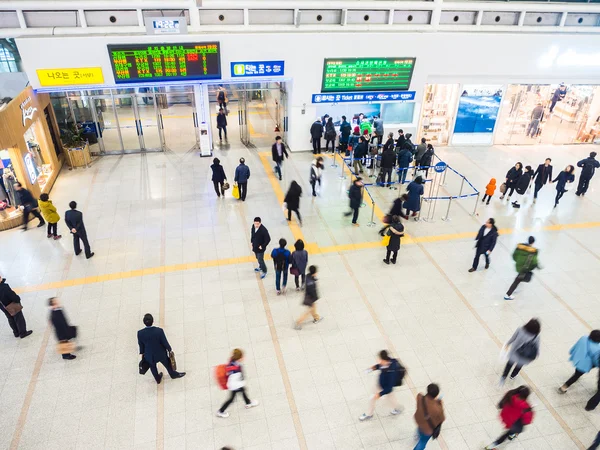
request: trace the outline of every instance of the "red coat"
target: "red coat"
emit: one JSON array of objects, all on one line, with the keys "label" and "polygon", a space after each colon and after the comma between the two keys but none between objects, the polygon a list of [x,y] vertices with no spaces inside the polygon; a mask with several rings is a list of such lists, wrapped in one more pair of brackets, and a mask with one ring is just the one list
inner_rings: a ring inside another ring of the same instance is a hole
[{"label": "red coat", "polygon": [[[501,418],[507,429],[513,427],[511,426],[521,418],[523,425],[528,425],[532,423],[533,419],[533,412],[530,405],[528,404],[526,400],[521,399],[518,395],[514,395],[503,407],[500,414]],[[529,410],[525,412],[526,409],[530,409]]]}]

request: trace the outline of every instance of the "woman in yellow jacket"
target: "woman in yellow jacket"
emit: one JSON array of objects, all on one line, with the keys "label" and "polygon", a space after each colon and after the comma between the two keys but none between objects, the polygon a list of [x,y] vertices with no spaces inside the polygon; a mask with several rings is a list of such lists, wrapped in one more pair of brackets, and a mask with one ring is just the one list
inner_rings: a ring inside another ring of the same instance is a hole
[{"label": "woman in yellow jacket", "polygon": [[59,240],[62,236],[57,234],[57,224],[60,218],[55,207],[52,202],[49,198],[48,194],[44,193],[40,195],[38,203],[41,213],[43,217],[46,221],[48,225],[47,228],[47,237],[49,238],[53,237],[54,240]]}]

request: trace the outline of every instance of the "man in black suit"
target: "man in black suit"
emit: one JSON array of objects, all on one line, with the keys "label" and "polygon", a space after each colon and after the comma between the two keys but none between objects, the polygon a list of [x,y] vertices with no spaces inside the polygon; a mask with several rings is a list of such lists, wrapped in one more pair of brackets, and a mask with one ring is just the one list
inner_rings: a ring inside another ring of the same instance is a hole
[{"label": "man in black suit", "polygon": [[545,163],[539,165],[534,174],[534,204],[537,198],[538,193],[544,185],[548,182],[552,183],[552,171],[551,158],[546,158]]},{"label": "man in black suit", "polygon": [[143,321],[146,326],[144,329],[138,331],[138,343],[140,353],[145,361],[150,365],[150,369],[157,383],[160,384],[163,376],[162,371],[159,375],[157,368],[157,363],[160,362],[167,370],[172,379],[180,378],[185,376],[185,372],[178,372],[173,369],[168,354],[172,349],[167,340],[163,329],[153,326],[153,316],[148,313],[144,315]]},{"label": "man in black suit", "polygon": [[260,217],[254,217],[254,223],[251,229],[251,240],[252,250],[255,254],[259,266],[254,270],[260,273],[261,279],[265,278],[267,271],[267,267],[264,261],[264,255],[267,247],[271,239],[268,230],[262,225]]},{"label": "man in black suit", "polygon": [[26,326],[26,322],[23,314],[22,309],[13,315],[9,312],[7,308],[11,304],[16,304],[20,306],[20,298],[10,287],[5,281],[7,281],[0,276],[0,308],[6,316],[15,337],[24,338],[32,334],[32,330],[27,330]]},{"label": "man in black suit", "polygon": [[86,257],[88,259],[95,255],[91,251],[87,236],[87,234],[83,220],[82,212],[76,210],[77,204],[74,200],[69,203],[70,210],[65,213],[65,221],[73,236],[75,256],[81,254],[80,239],[83,243]]},{"label": "man in black suit", "polygon": [[[56,337],[59,342],[64,342],[76,338],[77,332],[75,326],[70,326],[67,321],[66,317],[58,300],[55,296],[49,299],[50,315],[50,320],[55,329]],[[70,353],[62,353],[62,359],[71,360],[76,358],[76,356]]]}]

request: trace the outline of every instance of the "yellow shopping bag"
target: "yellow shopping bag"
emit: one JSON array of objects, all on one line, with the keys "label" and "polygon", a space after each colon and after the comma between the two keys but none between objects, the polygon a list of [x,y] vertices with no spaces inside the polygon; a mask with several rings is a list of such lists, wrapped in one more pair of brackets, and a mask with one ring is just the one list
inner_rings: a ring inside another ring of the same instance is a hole
[{"label": "yellow shopping bag", "polygon": [[235,199],[239,199],[240,197],[239,188],[237,184],[237,183],[233,185],[232,191],[232,195]]},{"label": "yellow shopping bag", "polygon": [[390,241],[390,236],[388,235],[384,235],[382,239],[382,246],[386,247],[388,246]]}]

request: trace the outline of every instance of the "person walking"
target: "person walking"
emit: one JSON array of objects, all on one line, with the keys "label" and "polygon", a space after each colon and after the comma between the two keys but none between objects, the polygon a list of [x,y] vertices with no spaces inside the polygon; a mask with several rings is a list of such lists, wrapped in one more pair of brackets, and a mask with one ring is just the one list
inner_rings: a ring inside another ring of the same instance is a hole
[{"label": "person walking", "polygon": [[219,106],[219,108],[225,110],[223,111],[227,112],[227,107],[228,99],[227,92],[223,85],[219,85],[218,89],[217,90],[217,99]]},{"label": "person walking", "polygon": [[317,183],[321,188],[321,180],[323,168],[323,157],[318,156],[315,160],[314,159],[311,165],[310,176],[310,182],[312,189],[312,197],[317,197],[316,188]]},{"label": "person walking", "polygon": [[185,376],[186,372],[177,372],[172,366],[169,354],[172,350],[163,329],[152,325],[154,321],[152,314],[146,313],[143,318],[143,322],[145,327],[137,332],[139,352],[142,357],[150,366],[151,372],[155,379],[157,384],[161,383],[163,377],[163,373],[158,373],[157,366],[159,362],[167,369],[169,376],[173,379],[181,378]]},{"label": "person walking", "polygon": [[229,413],[226,412],[226,410],[234,400],[237,394],[241,393],[245,403],[245,408],[248,409],[258,406],[259,402],[255,400],[251,401],[245,392],[246,383],[242,366],[244,355],[241,349],[237,348],[233,350],[232,355],[226,367],[227,385],[227,389],[230,393],[229,399],[225,401],[216,414],[217,417],[224,418],[229,417]]},{"label": "person walking", "polygon": [[378,370],[380,371],[378,383],[375,394],[371,397],[367,413],[363,413],[359,418],[360,421],[370,420],[373,417],[377,400],[385,396],[388,398],[392,406],[391,415],[397,415],[401,413],[401,409],[393,392],[394,387],[401,386],[406,370],[397,359],[391,357],[387,350],[381,350],[378,355],[378,363],[369,368],[367,372],[372,372]]},{"label": "person walking", "polygon": [[272,158],[275,163],[275,171],[278,175],[280,180],[282,180],[282,175],[281,166],[285,158],[290,158],[286,150],[284,145],[283,145],[281,136],[276,136],[276,142],[272,146]]},{"label": "person walking", "polygon": [[528,165],[525,169],[522,175],[518,179],[516,183],[516,187],[515,188],[518,195],[514,202],[511,203],[514,208],[520,208],[519,200],[525,195],[530,185],[533,174],[532,167]]},{"label": "person walking", "polygon": [[[286,249],[287,241],[283,238],[279,240],[279,247],[272,250],[271,257],[273,261],[276,278],[275,282],[276,284],[277,295],[285,293],[287,285],[288,271],[289,265],[291,261],[291,255],[290,251]],[[283,284],[280,282],[283,274]]]},{"label": "person walking", "polygon": [[[305,274],[308,262],[308,253],[305,249],[305,245],[302,239],[298,239],[294,245],[295,250],[291,255],[291,266],[290,273],[294,274],[295,285],[297,291],[304,289],[305,285],[306,278],[306,274]],[[299,283],[301,279],[301,286]]]},{"label": "person walking", "polygon": [[352,215],[352,224],[356,226],[360,226],[357,222],[360,208],[362,201],[362,188],[364,185],[361,178],[357,177],[354,181],[348,192],[350,211],[344,214],[346,216]]},{"label": "person walking", "polygon": [[271,240],[268,230],[263,225],[260,217],[254,217],[254,223],[251,229],[251,240],[252,250],[255,254],[259,266],[253,270],[260,273],[261,279],[264,279],[267,273],[267,267],[264,261],[264,254],[268,245]]},{"label": "person walking", "polygon": [[217,117],[216,121],[219,134],[219,139],[222,143],[222,133],[223,133],[226,141],[228,141],[227,130],[227,118],[225,114],[225,110],[222,108],[220,108]]},{"label": "person walking", "polygon": [[482,202],[485,202],[487,198],[486,206],[490,204],[489,203],[496,190],[496,180],[495,178],[491,178],[489,183],[486,185],[486,189],[485,194],[482,199]]},{"label": "person walking", "polygon": [[533,275],[532,271],[537,268],[539,268],[538,257],[538,250],[533,245],[536,239],[532,236],[529,236],[528,243],[517,244],[517,247],[513,253],[513,259],[516,264],[517,276],[504,297],[504,300],[511,300],[515,299],[512,295],[516,288],[522,281],[529,282]]},{"label": "person walking", "polygon": [[570,386],[585,374],[591,371],[591,368],[598,367],[600,355],[600,330],[592,330],[589,335],[581,337],[573,346],[570,350],[570,357],[569,359],[575,368],[575,372],[563,385],[558,388],[559,394],[566,394]]},{"label": "person walking", "polygon": [[242,201],[245,201],[247,193],[247,184],[250,177],[250,171],[249,167],[245,163],[245,158],[240,158],[238,166],[235,171],[234,180],[239,186],[240,197],[238,198]]},{"label": "person walking", "polygon": [[299,213],[300,198],[302,194],[302,188],[296,181],[292,181],[284,199],[284,203],[286,204],[287,208],[287,220],[291,221],[292,212],[295,212],[298,220],[299,224],[302,225],[302,220],[300,212]]},{"label": "person walking", "polygon": [[227,179],[223,166],[220,164],[220,160],[217,158],[213,158],[213,164],[210,166],[212,171],[212,180],[215,191],[218,197],[224,196],[225,194],[224,184]]},{"label": "person walking", "polygon": [[362,158],[366,157],[368,153],[368,142],[366,136],[361,136],[358,144],[354,150],[352,155],[353,160],[354,174],[357,175],[363,173],[364,169],[362,162]]},{"label": "person walking", "polygon": [[323,135],[323,127],[320,116],[315,121],[311,126],[310,131],[311,139],[313,150],[313,154],[319,154],[321,151],[321,138]]},{"label": "person walking", "polygon": [[[386,187],[391,187],[392,173],[396,160],[396,155],[393,148],[393,136],[390,132],[391,135],[384,147],[381,157],[381,171],[382,173],[381,180]],[[384,182],[387,176],[387,184]],[[392,142],[389,146],[388,143],[391,141]]]},{"label": "person walking", "polygon": [[416,411],[414,415],[415,422],[417,423],[419,439],[413,450],[422,450],[426,448],[427,444],[432,437],[436,439],[439,435],[442,425],[445,420],[444,407],[441,399],[438,399],[440,391],[438,384],[432,384],[427,385],[427,392],[425,396],[421,393],[417,394],[416,403]]},{"label": "person walking", "polygon": [[481,226],[475,239],[476,243],[475,247],[476,249],[476,254],[472,266],[468,271],[473,272],[477,270],[477,269],[481,255],[485,256],[485,269],[488,269],[490,265],[490,253],[494,250],[498,236],[498,231],[495,225],[495,218],[489,218],[483,226]]},{"label": "person walking", "polygon": [[22,310],[21,299],[11,288],[6,281],[7,280],[0,275],[0,308],[4,313],[13,332],[14,337],[18,337],[22,339],[32,334],[34,332],[27,329],[26,322]]},{"label": "person walking", "polygon": [[409,184],[407,188],[407,194],[408,198],[404,203],[404,208],[406,209],[406,213],[403,218],[407,219],[410,217],[416,217],[418,212],[421,206],[421,197],[424,193],[423,180],[421,176],[417,176],[414,181]]},{"label": "person walking", "polygon": [[530,394],[530,389],[525,386],[519,386],[518,388],[508,391],[499,403],[497,408],[501,409],[500,416],[503,423],[507,431],[499,437],[492,443],[485,447],[486,450],[494,450],[507,439],[512,440],[516,438],[518,434],[522,432],[525,426],[532,424],[534,415],[531,406],[527,401]]},{"label": "person walking", "polygon": [[553,168],[551,164],[551,158],[546,158],[544,163],[539,165],[533,175],[534,179],[534,198],[533,203],[535,203],[539,192],[544,185],[548,182],[552,183],[552,172]]},{"label": "person walking", "polygon": [[523,167],[521,162],[517,162],[514,167],[513,167],[507,172],[505,180],[506,186],[506,192],[499,198],[502,200],[504,199],[507,192],[509,200],[516,187],[517,182],[519,178],[522,174],[522,167]]},{"label": "person walking", "polygon": [[341,150],[346,150],[348,146],[349,140],[352,130],[352,126],[348,123],[345,115],[342,116],[342,121],[340,125],[340,138],[339,140]]},{"label": "person walking", "polygon": [[[398,146],[397,149],[399,148],[397,159],[398,161],[399,179],[401,184],[404,184],[407,176],[408,168],[410,164],[413,159],[413,155],[411,151],[407,148]],[[400,142],[400,139],[397,141]]]},{"label": "person walking", "polygon": [[[65,343],[77,337],[77,327],[69,325],[60,303],[56,297],[51,297],[48,302],[50,310],[50,321],[54,328],[57,340],[60,343]],[[62,359],[68,360],[72,360],[77,357],[69,352],[67,352],[62,354]]]},{"label": "person walking", "polygon": [[391,261],[391,264],[396,264],[398,252],[400,248],[401,239],[404,235],[404,227],[401,222],[400,215],[392,215],[390,224],[383,229],[386,230],[387,228],[387,235],[390,237],[389,242],[386,248],[386,256],[383,262],[389,265]]},{"label": "person walking", "polygon": [[294,330],[302,330],[302,323],[310,316],[312,316],[314,325],[318,323],[324,318],[317,313],[316,304],[320,297],[319,296],[317,286],[317,266],[311,265],[308,269],[309,272],[306,278],[305,291],[303,305],[307,307],[307,309],[294,323]]},{"label": "person walking", "polygon": [[62,236],[57,234],[57,224],[60,219],[55,206],[54,206],[47,193],[41,193],[38,203],[42,217],[44,218],[48,225],[47,228],[47,238],[52,238],[56,240],[60,239]]},{"label": "person walking", "polygon": [[538,103],[533,109],[530,117],[530,121],[527,127],[526,132],[526,136],[531,138],[535,138],[537,136],[539,125],[543,118],[544,114],[544,109],[541,103]]},{"label": "person walking", "polygon": [[588,189],[589,183],[594,175],[596,169],[600,167],[600,163],[595,158],[598,154],[595,152],[590,152],[589,157],[582,160],[577,163],[577,167],[582,168],[580,176],[576,193],[577,196],[584,196]]},{"label": "person walking", "polygon": [[568,165],[564,170],[560,172],[556,179],[552,181],[555,185],[557,193],[556,194],[554,208],[558,205],[560,200],[564,194],[569,191],[565,188],[567,183],[572,183],[574,180],[574,173],[575,169],[572,165]]},{"label": "person walking", "polygon": [[17,203],[22,211],[23,221],[22,230],[27,232],[29,217],[30,213],[39,219],[38,228],[44,226],[45,222],[41,214],[37,211],[38,203],[29,190],[25,189],[18,181],[14,186],[16,193]]},{"label": "person walking", "polygon": [[335,152],[335,142],[337,134],[335,128],[332,117],[329,117],[325,125],[325,134],[324,134],[326,141],[326,145],[325,152],[327,152],[329,148],[329,144],[331,143],[331,149],[332,153]]},{"label": "person walking", "polygon": [[540,341],[539,336],[541,329],[540,322],[536,319],[532,319],[522,327],[518,328],[504,346],[505,349],[509,349],[508,356],[508,360],[500,380],[499,385],[503,386],[512,368],[513,369],[509,379],[513,380],[517,377],[522,367],[530,363],[539,356],[540,348]]},{"label": "person walking", "polygon": [[95,253],[91,251],[87,235],[87,232],[83,220],[83,216],[81,212],[77,210],[77,204],[74,200],[69,203],[70,210],[65,212],[65,222],[73,236],[74,250],[76,256],[81,253],[80,241],[83,243],[86,259],[89,259],[93,257]]}]

